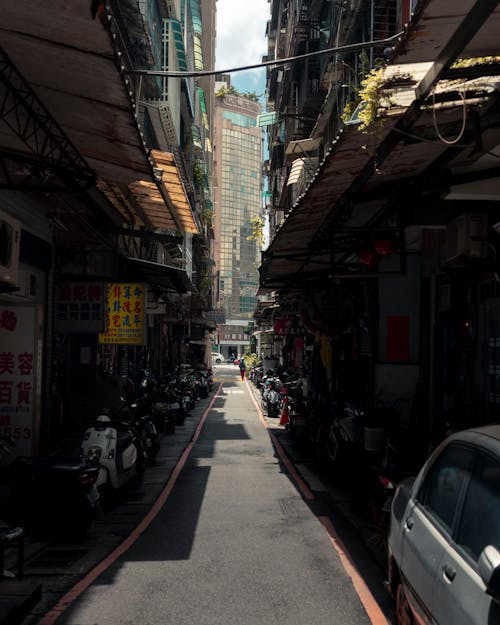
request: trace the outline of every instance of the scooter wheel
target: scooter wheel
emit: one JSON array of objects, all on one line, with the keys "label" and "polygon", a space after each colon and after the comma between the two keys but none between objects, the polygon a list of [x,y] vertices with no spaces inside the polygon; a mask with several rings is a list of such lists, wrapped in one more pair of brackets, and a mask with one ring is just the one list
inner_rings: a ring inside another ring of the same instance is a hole
[{"label": "scooter wheel", "polygon": [[329,427],[327,432],[319,426],[316,434],[315,441],[315,453],[316,457],[320,463],[326,466],[338,466],[341,462],[341,455],[337,436],[332,427]]}]

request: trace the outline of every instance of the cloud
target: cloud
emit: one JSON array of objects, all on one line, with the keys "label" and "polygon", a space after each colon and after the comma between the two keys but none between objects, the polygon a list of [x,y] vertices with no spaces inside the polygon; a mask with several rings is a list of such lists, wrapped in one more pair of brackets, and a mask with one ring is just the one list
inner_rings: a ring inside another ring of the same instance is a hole
[{"label": "cloud", "polygon": [[269,0],[217,0],[217,7],[216,69],[221,70],[255,64],[261,62],[262,58],[267,52],[266,25],[269,18]]}]

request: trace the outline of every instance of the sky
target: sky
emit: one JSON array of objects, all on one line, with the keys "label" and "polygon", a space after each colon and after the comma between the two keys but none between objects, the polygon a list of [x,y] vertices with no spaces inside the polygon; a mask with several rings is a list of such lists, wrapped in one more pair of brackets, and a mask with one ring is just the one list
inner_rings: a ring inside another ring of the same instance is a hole
[{"label": "sky", "polygon": [[[269,18],[269,10],[270,4],[268,0],[217,0],[216,70],[223,70],[260,63],[267,52],[266,25]],[[231,83],[238,90],[242,92],[256,92],[259,96],[264,94],[265,86],[265,68],[231,73]]]}]

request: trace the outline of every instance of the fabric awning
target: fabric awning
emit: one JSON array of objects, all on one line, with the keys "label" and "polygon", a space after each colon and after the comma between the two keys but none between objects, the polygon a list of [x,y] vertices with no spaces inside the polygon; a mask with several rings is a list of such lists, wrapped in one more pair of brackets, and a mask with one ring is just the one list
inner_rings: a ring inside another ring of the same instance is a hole
[{"label": "fabric awning", "polygon": [[299,140],[290,141],[287,146],[285,152],[286,155],[302,154],[316,150],[317,150],[320,144],[320,138],[309,138],[311,137]]},{"label": "fabric awning", "polygon": [[290,173],[287,180],[287,186],[289,185],[296,184],[299,180],[301,176],[304,169],[304,158],[297,158],[293,163],[291,167]]}]

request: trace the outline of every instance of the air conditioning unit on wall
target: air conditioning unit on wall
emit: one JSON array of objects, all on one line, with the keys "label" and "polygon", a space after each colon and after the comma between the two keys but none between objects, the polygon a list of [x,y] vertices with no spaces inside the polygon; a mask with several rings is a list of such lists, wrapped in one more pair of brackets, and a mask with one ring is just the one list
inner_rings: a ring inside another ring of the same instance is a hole
[{"label": "air conditioning unit on wall", "polygon": [[18,280],[19,256],[21,228],[21,224],[10,216],[0,211],[0,287],[2,283],[13,286],[17,286]]},{"label": "air conditioning unit on wall", "polygon": [[487,250],[487,239],[488,215],[484,213],[463,213],[447,225],[446,234],[446,258],[447,262],[459,259],[485,258]]}]

